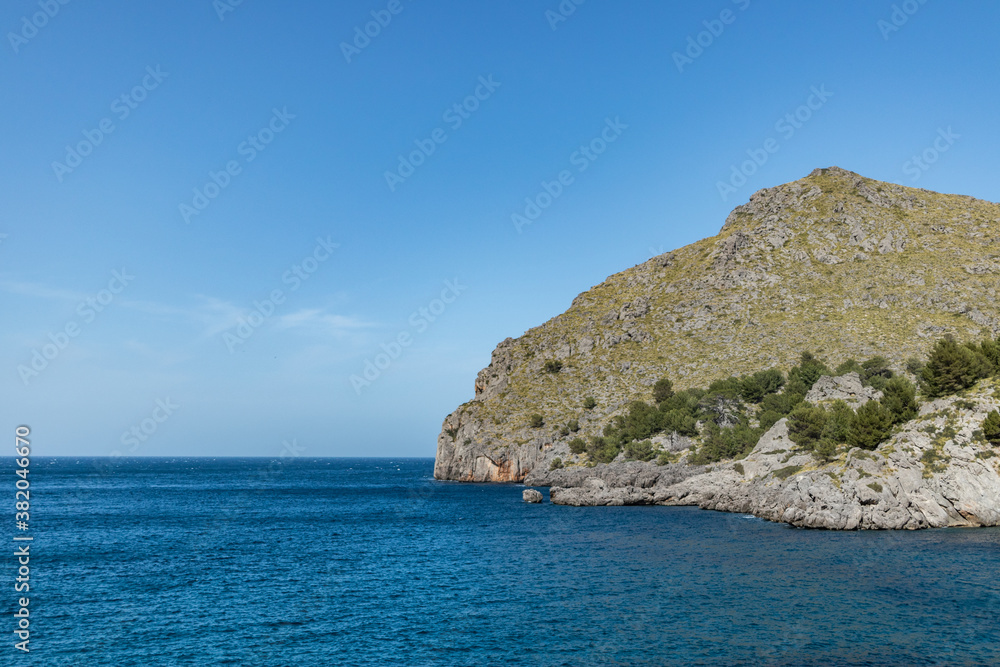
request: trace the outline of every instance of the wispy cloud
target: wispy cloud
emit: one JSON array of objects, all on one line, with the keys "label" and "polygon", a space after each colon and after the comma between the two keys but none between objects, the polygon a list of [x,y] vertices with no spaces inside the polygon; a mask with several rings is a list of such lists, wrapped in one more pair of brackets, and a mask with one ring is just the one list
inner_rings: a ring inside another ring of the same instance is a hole
[{"label": "wispy cloud", "polygon": [[51,300],[62,300],[79,302],[85,300],[89,295],[78,291],[51,288],[39,283],[12,281],[0,281],[0,289],[6,293],[35,298]]},{"label": "wispy cloud", "polygon": [[346,334],[361,329],[372,328],[374,324],[353,316],[340,315],[327,312],[323,309],[313,308],[311,309],[302,309],[282,316],[278,319],[277,327],[284,330],[295,329],[302,329],[319,333],[328,333],[336,335]]}]

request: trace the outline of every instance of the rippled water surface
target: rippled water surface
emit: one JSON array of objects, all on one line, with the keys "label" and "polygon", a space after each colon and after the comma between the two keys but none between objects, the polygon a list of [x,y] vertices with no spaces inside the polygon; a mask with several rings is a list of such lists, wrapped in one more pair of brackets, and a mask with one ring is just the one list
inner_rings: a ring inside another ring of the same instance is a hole
[{"label": "rippled water surface", "polygon": [[[435,483],[430,459],[158,459],[128,460],[103,469],[95,459],[36,459],[32,463],[32,652],[27,660],[9,644],[0,663],[34,665],[687,665],[702,664],[859,665],[1000,664],[1000,533],[996,529],[842,533],[794,529],[748,517],[686,508],[580,508],[524,504],[519,486]],[[2,603],[15,609],[11,585]],[[13,578],[12,558],[3,568]]]}]

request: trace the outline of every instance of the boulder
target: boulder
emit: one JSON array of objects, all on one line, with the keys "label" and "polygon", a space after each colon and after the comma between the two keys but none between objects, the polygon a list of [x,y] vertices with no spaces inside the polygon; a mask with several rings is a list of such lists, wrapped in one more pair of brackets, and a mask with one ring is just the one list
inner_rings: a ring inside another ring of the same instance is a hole
[{"label": "boulder", "polygon": [[882,393],[870,387],[864,386],[858,372],[851,372],[840,376],[821,376],[806,395],[805,400],[816,405],[837,400],[842,400],[855,409],[871,400],[881,399]]}]

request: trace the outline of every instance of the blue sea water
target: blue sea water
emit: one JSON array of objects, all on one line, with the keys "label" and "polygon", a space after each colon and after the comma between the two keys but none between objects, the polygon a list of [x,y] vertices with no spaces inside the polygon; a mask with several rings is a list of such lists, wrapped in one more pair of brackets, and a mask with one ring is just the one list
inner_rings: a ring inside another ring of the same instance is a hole
[{"label": "blue sea water", "polygon": [[[668,507],[578,508],[522,503],[520,486],[434,482],[431,459],[140,459],[117,461],[36,458],[32,460],[31,654],[15,651],[10,614],[0,665],[527,665],[1000,665],[1000,532],[994,529],[843,533],[796,529],[741,515]],[[4,585],[3,607],[13,612],[16,602],[12,585]],[[8,557],[3,578],[11,583],[17,565]]]}]

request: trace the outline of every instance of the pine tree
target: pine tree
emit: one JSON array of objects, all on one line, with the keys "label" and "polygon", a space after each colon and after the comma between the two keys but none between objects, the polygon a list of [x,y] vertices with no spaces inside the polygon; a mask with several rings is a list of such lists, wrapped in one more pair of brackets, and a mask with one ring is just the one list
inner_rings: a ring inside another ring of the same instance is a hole
[{"label": "pine tree", "polygon": [[663,378],[655,383],[653,387],[653,395],[654,401],[658,404],[672,397],[674,394],[672,383],[669,379]]},{"label": "pine tree", "polygon": [[760,371],[740,379],[740,393],[744,400],[753,403],[760,403],[766,396],[777,392],[785,383],[785,379],[781,372],[775,369]]},{"label": "pine tree", "polygon": [[916,399],[916,389],[910,381],[903,377],[895,377],[887,381],[883,389],[882,405],[892,414],[893,424],[901,423],[912,419],[917,416],[918,410]]},{"label": "pine tree", "polygon": [[815,444],[821,437],[828,418],[826,411],[822,408],[812,406],[808,404],[802,404],[795,408],[789,416],[787,424],[790,439],[803,448],[812,449]]},{"label": "pine tree", "polygon": [[828,418],[824,426],[821,439],[831,441],[835,444],[846,442],[848,432],[855,416],[854,410],[841,400],[835,400],[828,410]]},{"label": "pine tree", "polygon": [[858,409],[847,434],[847,440],[849,444],[869,450],[873,450],[889,436],[893,423],[893,415],[878,401],[869,401]]},{"label": "pine tree", "polygon": [[789,385],[802,385],[805,389],[804,393],[809,390],[820,376],[833,374],[829,368],[819,359],[809,352],[802,352],[799,365],[790,369],[788,375]]},{"label": "pine tree", "polygon": [[932,398],[953,394],[974,384],[979,376],[980,364],[974,352],[965,346],[960,345],[950,338],[944,338],[936,342],[929,359],[921,374],[922,391]]},{"label": "pine tree", "polygon": [[982,426],[983,434],[990,443],[995,446],[1000,446],[1000,412],[994,410],[987,415]]}]

